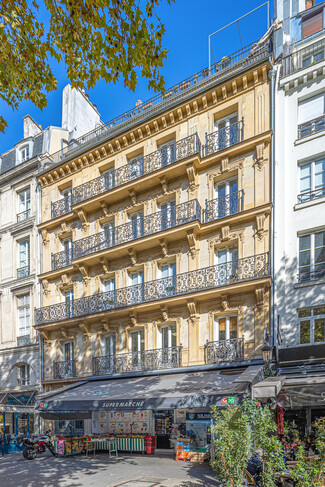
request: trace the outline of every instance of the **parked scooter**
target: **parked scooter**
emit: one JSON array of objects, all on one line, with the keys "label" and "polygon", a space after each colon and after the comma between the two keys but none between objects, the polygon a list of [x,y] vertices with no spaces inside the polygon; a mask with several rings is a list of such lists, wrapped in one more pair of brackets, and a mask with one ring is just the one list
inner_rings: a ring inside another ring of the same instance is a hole
[{"label": "parked scooter", "polygon": [[53,456],[56,456],[54,449],[54,446],[49,435],[50,435],[51,430],[47,430],[44,435],[40,435],[33,437],[28,438],[26,437],[22,439],[22,442],[25,447],[23,451],[23,455],[25,459],[30,460],[35,459],[37,455],[45,453],[46,449],[50,451]]}]

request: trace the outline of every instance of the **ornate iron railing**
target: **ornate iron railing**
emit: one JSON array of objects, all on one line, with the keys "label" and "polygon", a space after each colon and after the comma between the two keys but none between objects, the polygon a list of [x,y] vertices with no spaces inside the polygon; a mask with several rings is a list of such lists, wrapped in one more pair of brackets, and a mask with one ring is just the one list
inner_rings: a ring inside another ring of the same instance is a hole
[{"label": "ornate iron railing", "polygon": [[73,256],[73,249],[71,248],[72,249],[65,250],[51,255],[51,270],[55,270],[71,265],[71,263]]},{"label": "ornate iron railing", "polygon": [[210,201],[206,200],[205,217],[205,221],[208,222],[216,220],[224,217],[230,215],[243,211],[243,190],[239,191]]},{"label": "ornate iron railing", "polygon": [[97,178],[81,185],[73,189],[73,203],[74,205],[100,194],[151,173],[156,170],[200,152],[200,142],[197,133],[168,145],[152,153],[132,161],[127,164],[109,172],[109,176],[104,174]]},{"label": "ornate iron railing", "polygon": [[302,69],[304,69],[310,66],[318,63],[325,59],[325,41],[321,40],[314,43],[287,56],[283,58],[282,65],[282,71],[281,76],[284,77]]},{"label": "ornate iron railing", "polygon": [[17,268],[17,278],[21,278],[26,277],[30,275],[30,269],[29,265],[19,268]]},{"label": "ornate iron railing", "polygon": [[299,125],[298,128],[298,139],[300,139],[308,136],[323,130],[325,130],[325,114],[321,116],[309,121]]},{"label": "ornate iron railing", "polygon": [[205,148],[204,152],[206,156],[211,155],[226,148],[234,145],[244,140],[244,123],[243,118],[242,120],[231,124],[227,126],[209,134],[206,134]]},{"label": "ornate iron railing", "polygon": [[325,278],[325,262],[324,262],[317,264],[317,269],[311,270],[309,271],[299,272],[298,277],[298,281],[301,283]]},{"label": "ornate iron railing", "polygon": [[176,346],[172,347],[127,353],[108,356],[92,357],[92,371],[93,375],[106,375],[138,371],[153,370],[177,368],[182,366],[182,346]]},{"label": "ornate iron railing", "polygon": [[240,361],[244,360],[244,338],[236,338],[232,339],[223,340],[215,341],[206,341],[206,363],[211,364],[221,362],[227,362]]},{"label": "ornate iron railing", "polygon": [[68,213],[72,211],[72,195],[70,195],[54,202],[51,202],[51,218],[53,219]]},{"label": "ornate iron railing", "polygon": [[62,303],[40,308],[35,310],[35,325],[49,323],[67,319],[73,317],[79,317],[116,309],[124,308],[145,302],[149,302],[181,295],[189,294],[230,284],[262,277],[269,275],[268,252],[230,262],[200,269],[140,284],[102,293],[95,294],[91,296],[77,299],[68,303]]},{"label": "ornate iron railing", "polygon": [[321,187],[312,191],[308,191],[300,194],[298,196],[298,202],[301,203],[315,199],[325,196],[325,187]]},{"label": "ornate iron railing", "polygon": [[71,361],[54,362],[53,365],[53,379],[64,379],[69,378],[76,377],[76,360],[69,360]]},{"label": "ornate iron railing", "polygon": [[39,339],[38,335],[33,337],[32,337],[29,335],[25,335],[21,336],[18,336],[17,339],[17,346],[23,346],[32,345],[38,343]]},{"label": "ornate iron railing", "polygon": [[76,241],[73,244],[73,259],[78,258],[131,241],[157,233],[164,230],[197,220],[201,221],[201,208],[198,200],[195,199],[188,202],[173,206],[137,220],[135,224],[131,222],[121,225]]},{"label": "ornate iron railing", "polygon": [[24,211],[17,214],[17,222],[20,222],[29,219],[31,215],[31,209],[28,209]]},{"label": "ornate iron railing", "polygon": [[163,111],[182,102],[190,96],[202,92],[206,90],[227,77],[269,56],[270,50],[270,44],[268,41],[260,44],[257,42],[252,43],[236,52],[224,57],[209,68],[204,69],[170,88],[166,89],[164,95],[160,94],[127,111],[79,138],[73,140],[66,146],[59,151],[50,155],[47,159],[52,163],[58,163],[69,157],[73,157],[88,146],[103,139],[111,137],[130,129],[136,124],[138,124]]}]

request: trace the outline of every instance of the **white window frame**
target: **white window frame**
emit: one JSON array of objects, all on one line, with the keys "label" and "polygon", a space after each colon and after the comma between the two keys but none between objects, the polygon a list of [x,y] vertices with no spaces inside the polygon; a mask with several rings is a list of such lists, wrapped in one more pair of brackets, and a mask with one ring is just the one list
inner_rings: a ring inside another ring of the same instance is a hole
[{"label": "white window frame", "polygon": [[[143,351],[145,351],[145,334],[144,329],[138,329],[140,330],[136,330],[129,333],[129,352],[132,353],[140,353]],[[137,334],[137,351],[133,351],[132,348],[132,337]],[[141,333],[143,333],[143,342],[141,339]],[[143,350],[141,350],[141,343],[143,343]]]},{"label": "white window frame", "polygon": [[300,267],[308,267],[306,266],[301,266],[299,265],[300,259],[300,252],[304,252],[305,251],[300,251],[300,246],[299,242],[301,237],[305,237],[310,236],[310,258],[309,271],[304,271],[307,273],[313,274],[311,273],[316,272],[318,271],[315,267],[316,263],[315,262],[315,235],[318,233],[324,233],[325,229],[319,229],[319,230],[312,232],[299,235],[298,236],[298,274],[300,277]]},{"label": "white window frame", "polygon": [[[17,319],[18,324],[17,329],[18,327],[18,337],[25,336],[30,336],[31,324],[31,318],[30,309],[31,311],[30,293],[26,293],[21,295],[17,295],[17,313],[18,321]],[[21,318],[24,322],[24,326],[21,326]],[[21,315],[20,310],[24,311],[23,316],[19,316]],[[29,299],[26,301],[27,297]]]},{"label": "white window frame", "polygon": [[20,147],[19,151],[20,155],[20,163],[21,163],[25,162],[31,158],[30,153],[30,146],[31,145],[27,144],[21,147]]},{"label": "white window frame", "polygon": [[17,385],[20,386],[26,386],[30,385],[30,366],[27,364],[21,364],[16,366],[17,370]]},{"label": "white window frame", "polygon": [[236,339],[240,338],[239,337],[238,332],[238,316],[235,312],[235,314],[231,314],[216,316],[214,318],[214,341],[218,342],[224,340],[219,340],[219,321],[222,319],[226,319],[226,336],[225,340],[230,340],[230,318],[236,317],[237,321],[237,335]]},{"label": "white window frame", "polygon": [[[325,321],[325,310],[323,314],[314,315],[314,310],[320,309],[325,307],[325,305],[319,305],[321,306],[316,306],[305,308],[304,308],[297,310],[298,312],[298,335],[299,339],[298,346],[305,346],[323,344],[325,343],[325,339],[324,341],[315,342],[315,320],[320,319],[324,319]],[[304,321],[310,321],[310,342],[306,343],[302,343],[300,342],[301,334],[301,322],[303,322]],[[310,309],[311,313],[310,316],[300,317],[299,316],[299,312],[309,311]]]},{"label": "white window frame", "polygon": [[[238,123],[239,119],[238,116],[238,112],[233,112],[227,116],[219,119],[215,119],[214,122],[213,133],[215,134],[214,141],[214,149],[215,151],[219,150],[219,131],[224,130],[226,135],[224,147],[229,147],[230,145],[230,127],[235,123],[239,124]],[[220,128],[219,125],[223,123],[224,121],[225,125],[225,126]],[[236,122],[232,122],[230,121],[235,118],[236,118]]]},{"label": "white window frame", "polygon": [[[17,212],[18,222],[30,218],[31,211],[31,195],[30,186],[28,186],[28,187],[22,190],[17,191]],[[20,220],[18,215],[28,212],[29,209],[29,213],[25,215],[27,216],[26,217]],[[21,197],[23,194],[23,201],[22,203]]]},{"label": "white window frame", "polygon": [[[30,238],[28,237],[17,242],[18,244],[18,269],[31,266],[30,265]],[[26,260],[23,266],[22,264],[23,264],[22,258],[23,252],[22,252],[24,244],[28,244],[26,246],[26,253],[25,251],[26,259]]]},{"label": "white window frame", "polygon": [[[157,158],[158,162],[161,163],[163,159],[163,157],[166,157],[166,161],[164,165],[169,165],[172,161],[173,150],[172,150],[174,147],[174,155],[176,159],[176,136],[175,138],[168,141],[157,146],[157,153],[158,151]],[[166,156],[163,156],[163,152],[166,147]]]},{"label": "white window frame", "polygon": [[[110,333],[108,334],[103,336],[103,341],[102,346],[103,352],[103,356],[107,356],[112,357],[116,355],[116,334],[114,333]],[[109,341],[109,352],[108,354],[107,345],[107,341]]]},{"label": "white window frame", "polygon": [[[312,160],[307,161],[303,163],[299,164],[299,193],[300,195],[306,193],[306,194],[311,193],[318,190],[320,191],[322,187],[324,187],[325,189],[325,185],[321,187],[316,189],[315,185],[316,173],[315,175],[316,168],[316,164],[319,162],[325,161],[325,156],[323,156],[323,157]],[[311,189],[302,191],[301,186],[301,173],[302,169],[307,166],[310,166],[310,188]]]},{"label": "white window frame", "polygon": [[[72,362],[74,359],[74,342],[71,340],[67,341],[62,344],[62,355],[63,361],[68,362]],[[70,350],[69,352],[70,356],[70,360],[67,360],[66,351],[66,346],[68,345]]]},{"label": "white window frame", "polygon": [[[171,348],[177,346],[177,327],[176,323],[169,323],[169,324],[161,326],[159,328],[157,336],[157,348],[161,349],[166,348]],[[163,347],[163,333],[167,328],[168,330],[168,345],[167,347]],[[172,336],[173,338],[172,329],[174,326],[176,330],[175,340],[176,339],[175,345],[172,345]]]}]

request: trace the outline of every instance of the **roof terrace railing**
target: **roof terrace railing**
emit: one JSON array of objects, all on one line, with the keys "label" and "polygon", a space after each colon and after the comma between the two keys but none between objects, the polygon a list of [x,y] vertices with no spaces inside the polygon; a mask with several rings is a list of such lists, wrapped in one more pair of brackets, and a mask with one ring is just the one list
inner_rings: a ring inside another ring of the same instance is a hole
[{"label": "roof terrace railing", "polygon": [[147,119],[159,110],[164,110],[178,103],[199,91],[203,91],[223,79],[269,56],[270,50],[270,45],[269,41],[259,44],[257,41],[229,55],[224,57],[209,68],[205,68],[197,73],[166,90],[164,94],[159,94],[116,117],[108,122],[104,124],[76,139],[71,140],[70,143],[60,150],[50,155],[43,161],[54,163],[59,163],[65,159],[73,156],[83,150],[89,145],[96,143],[105,138],[112,137],[121,132]]},{"label": "roof terrace railing", "polygon": [[281,77],[285,77],[293,73],[306,68],[310,66],[318,63],[325,59],[325,40],[323,39],[297,51],[283,58],[282,65],[282,70]]}]

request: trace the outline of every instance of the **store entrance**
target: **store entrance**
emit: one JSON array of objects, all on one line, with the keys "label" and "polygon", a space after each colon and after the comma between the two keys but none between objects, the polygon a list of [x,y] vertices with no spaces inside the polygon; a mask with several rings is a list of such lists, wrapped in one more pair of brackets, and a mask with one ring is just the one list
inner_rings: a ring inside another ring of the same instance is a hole
[{"label": "store entrance", "polygon": [[174,419],[174,410],[155,410],[154,413],[155,422],[156,448],[159,449],[169,449],[173,448],[173,447],[170,441]]}]

